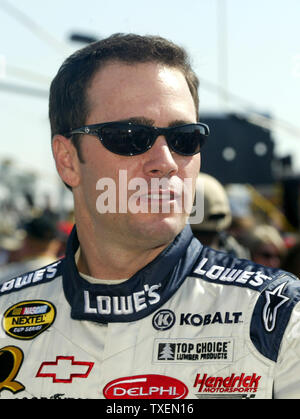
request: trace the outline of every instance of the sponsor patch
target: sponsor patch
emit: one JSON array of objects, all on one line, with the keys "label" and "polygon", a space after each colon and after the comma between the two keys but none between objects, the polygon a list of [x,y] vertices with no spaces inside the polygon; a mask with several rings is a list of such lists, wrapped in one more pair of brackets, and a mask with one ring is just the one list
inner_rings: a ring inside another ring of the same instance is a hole
[{"label": "sponsor patch", "polygon": [[23,301],[16,304],[7,309],[5,313],[4,313],[2,325],[5,332],[10,336],[17,339],[26,340],[33,339],[52,325],[55,319],[56,313],[54,305],[47,301],[39,300],[34,300],[30,301]]},{"label": "sponsor patch", "polygon": [[15,380],[18,373],[22,364],[24,356],[22,351],[20,348],[13,346],[7,346],[0,349],[0,393],[4,390],[8,390],[14,393],[20,392],[26,388],[19,382]]},{"label": "sponsor patch", "polygon": [[255,288],[259,287],[266,281],[271,281],[273,277],[265,275],[263,271],[250,271],[241,269],[227,268],[223,266],[217,265],[208,266],[209,262],[208,258],[202,258],[194,273],[209,280],[224,283],[232,283],[237,284],[243,286],[249,286]]},{"label": "sponsor patch", "polygon": [[204,314],[196,313],[181,313],[179,325],[183,325],[202,326],[218,324],[237,324],[242,322],[241,318],[243,314],[242,312],[227,312],[223,313],[219,312]]},{"label": "sponsor patch", "polygon": [[[133,293],[132,295],[122,296],[96,295],[86,290],[83,291],[84,307],[84,314],[117,315],[128,315],[136,313],[146,309],[150,306],[156,304],[160,301],[161,297],[157,291],[162,286],[159,284],[150,286],[145,283],[144,289]],[[94,307],[92,301],[92,300],[94,300]]]},{"label": "sponsor patch", "polygon": [[104,387],[103,392],[106,399],[185,399],[188,393],[188,387],[182,382],[175,378],[162,375],[149,374],[147,375],[141,375],[119,378],[110,382]]},{"label": "sponsor patch", "polygon": [[222,362],[231,363],[233,360],[233,354],[234,342],[232,338],[204,338],[202,339],[155,339],[153,355],[153,363],[193,363]]},{"label": "sponsor patch", "polygon": [[157,330],[167,330],[171,328],[175,323],[176,319],[176,317],[173,311],[166,309],[162,309],[157,312],[153,317],[152,322],[153,327]]},{"label": "sponsor patch", "polygon": [[197,390],[196,396],[199,398],[204,395],[211,395],[213,394],[226,396],[231,395],[244,395],[258,392],[257,391],[261,377],[255,373],[248,374],[242,372],[240,375],[232,374],[226,377],[220,376],[211,376],[205,373],[203,374],[197,374],[195,379],[194,386]]},{"label": "sponsor patch", "polygon": [[271,332],[275,329],[276,325],[277,316],[279,307],[280,307],[288,301],[289,301],[289,298],[282,294],[283,291],[286,285],[286,282],[276,287],[273,291],[266,290],[265,293],[266,301],[265,305],[263,309],[263,318],[264,326],[267,332]]},{"label": "sponsor patch", "polygon": [[87,378],[91,371],[94,365],[94,362],[75,361],[74,356],[56,356],[56,360],[52,362],[43,362],[40,367],[35,377],[45,377],[52,378],[52,383],[72,383],[74,378]]},{"label": "sponsor patch", "polygon": [[7,293],[40,283],[41,282],[46,282],[50,281],[55,278],[58,270],[58,267],[61,262],[61,260],[54,263],[36,271],[30,272],[26,274],[9,280],[2,283],[0,287],[0,295],[3,293]]}]

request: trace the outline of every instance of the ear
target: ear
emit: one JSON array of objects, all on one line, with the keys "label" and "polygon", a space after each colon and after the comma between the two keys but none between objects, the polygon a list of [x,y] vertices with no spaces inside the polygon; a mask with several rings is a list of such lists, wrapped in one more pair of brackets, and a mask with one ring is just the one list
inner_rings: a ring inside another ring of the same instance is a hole
[{"label": "ear", "polygon": [[52,148],[53,154],[55,161],[57,170],[62,180],[68,185],[73,188],[79,185],[80,181],[80,173],[79,166],[80,164],[78,159],[77,152],[71,140],[61,135],[55,135],[52,140]]}]

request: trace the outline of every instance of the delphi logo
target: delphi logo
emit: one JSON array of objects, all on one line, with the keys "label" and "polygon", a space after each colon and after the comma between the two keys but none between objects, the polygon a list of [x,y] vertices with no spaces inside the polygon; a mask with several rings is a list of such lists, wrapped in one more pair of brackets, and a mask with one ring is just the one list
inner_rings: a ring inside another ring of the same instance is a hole
[{"label": "delphi logo", "polygon": [[106,399],[184,399],[188,394],[188,389],[186,385],[179,380],[172,377],[161,375],[150,374],[146,375],[141,375],[118,378],[110,382],[104,387],[103,392]]}]

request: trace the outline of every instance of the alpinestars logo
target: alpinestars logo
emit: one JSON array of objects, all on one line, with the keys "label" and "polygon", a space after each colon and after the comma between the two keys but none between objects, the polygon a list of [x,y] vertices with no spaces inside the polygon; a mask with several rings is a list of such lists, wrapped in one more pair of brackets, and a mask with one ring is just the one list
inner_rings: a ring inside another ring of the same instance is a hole
[{"label": "alpinestars logo", "polygon": [[277,317],[278,309],[290,299],[282,294],[283,290],[287,283],[287,281],[277,287],[272,291],[266,291],[265,293],[266,299],[266,303],[263,309],[263,319],[265,328],[267,332],[272,332],[276,325],[276,321]]}]

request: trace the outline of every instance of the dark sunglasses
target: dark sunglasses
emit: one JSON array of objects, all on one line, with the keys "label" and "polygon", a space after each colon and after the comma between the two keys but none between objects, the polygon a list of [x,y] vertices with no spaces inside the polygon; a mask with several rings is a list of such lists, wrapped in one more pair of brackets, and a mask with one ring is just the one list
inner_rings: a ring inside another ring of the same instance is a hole
[{"label": "dark sunglasses", "polygon": [[158,136],[163,135],[165,138],[170,149],[180,155],[189,156],[199,153],[204,143],[205,137],[209,135],[209,128],[206,124],[200,123],[188,124],[164,128],[159,128],[145,125],[141,125],[129,122],[109,122],[84,126],[80,128],[74,129],[63,135],[69,137],[75,134],[84,134],[97,136],[105,148],[114,153],[125,156],[132,156],[144,153],[152,147]]}]

